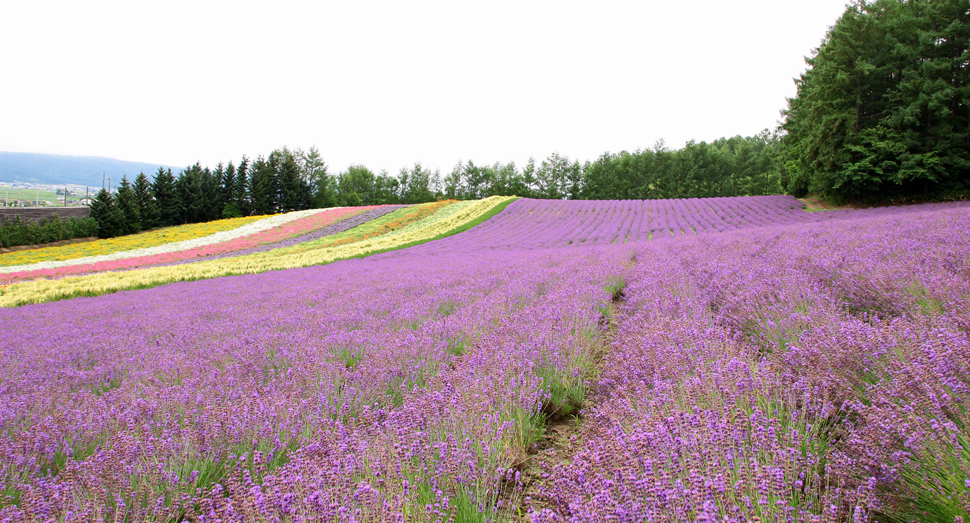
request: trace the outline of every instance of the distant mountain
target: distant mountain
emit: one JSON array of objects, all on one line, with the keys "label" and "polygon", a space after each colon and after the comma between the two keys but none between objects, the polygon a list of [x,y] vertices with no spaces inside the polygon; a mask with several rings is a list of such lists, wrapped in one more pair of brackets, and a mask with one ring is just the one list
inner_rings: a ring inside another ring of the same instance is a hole
[{"label": "distant mountain", "polygon": [[166,168],[172,167],[173,173],[179,172],[180,168],[146,163],[125,161],[109,158],[81,156],[69,156],[45,154],[12,152],[0,152],[0,181],[10,182],[15,181],[48,184],[66,184],[87,186],[101,188],[103,173],[112,178],[112,185],[116,186],[125,173],[132,182],[141,171],[151,178],[160,166]]}]

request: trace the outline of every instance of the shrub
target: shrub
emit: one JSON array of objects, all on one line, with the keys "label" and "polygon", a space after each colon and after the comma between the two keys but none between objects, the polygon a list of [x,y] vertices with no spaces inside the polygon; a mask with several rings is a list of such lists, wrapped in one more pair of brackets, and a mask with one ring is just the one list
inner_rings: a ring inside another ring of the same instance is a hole
[{"label": "shrub", "polygon": [[33,245],[53,242],[70,239],[94,236],[97,234],[97,222],[92,218],[88,217],[80,219],[74,218],[65,220],[56,215],[37,222],[24,222],[18,214],[13,220],[8,220],[0,226],[0,247],[6,248],[23,245]]}]

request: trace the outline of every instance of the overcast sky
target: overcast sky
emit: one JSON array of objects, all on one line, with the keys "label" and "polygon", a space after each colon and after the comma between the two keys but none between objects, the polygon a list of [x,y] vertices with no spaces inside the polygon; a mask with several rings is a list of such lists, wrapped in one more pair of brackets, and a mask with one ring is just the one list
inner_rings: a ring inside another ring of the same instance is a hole
[{"label": "overcast sky", "polygon": [[592,160],[604,152],[649,148],[662,137],[669,147],[774,128],[808,55],[844,10],[845,0],[747,0],[531,2],[344,1],[340,2],[73,1],[10,1],[0,3],[0,150],[97,156],[182,166],[200,161],[204,165],[267,154],[277,147],[318,147],[332,172],[357,163],[394,172],[417,161],[446,173],[459,159],[485,163],[541,159],[555,151],[574,159]]}]

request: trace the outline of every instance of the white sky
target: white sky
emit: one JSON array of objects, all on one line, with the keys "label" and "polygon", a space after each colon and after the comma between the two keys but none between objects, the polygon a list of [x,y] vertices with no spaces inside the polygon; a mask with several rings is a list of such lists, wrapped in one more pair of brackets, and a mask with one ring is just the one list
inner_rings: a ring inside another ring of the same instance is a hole
[{"label": "white sky", "polygon": [[648,148],[661,138],[676,149],[691,139],[709,141],[723,136],[750,135],[775,125],[808,55],[843,11],[846,0],[760,0],[488,2],[445,1],[233,2],[182,1],[138,2],[11,0],[0,3],[0,150],[98,156],[182,166],[201,161],[203,165],[266,154],[278,147],[318,147],[333,173],[355,163],[392,173],[417,161],[446,173],[460,159],[480,164],[514,160],[521,166],[530,155],[540,160],[555,151],[581,161],[594,159],[604,152]]}]

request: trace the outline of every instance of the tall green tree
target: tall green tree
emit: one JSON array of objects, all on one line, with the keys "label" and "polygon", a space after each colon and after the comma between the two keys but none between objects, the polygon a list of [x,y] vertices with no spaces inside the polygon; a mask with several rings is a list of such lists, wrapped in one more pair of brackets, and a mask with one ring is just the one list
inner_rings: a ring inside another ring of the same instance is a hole
[{"label": "tall green tree", "polygon": [[812,192],[840,200],[861,200],[932,194],[970,188],[970,25],[970,11],[967,0],[856,0],[829,31],[821,46],[806,60],[809,68],[797,81],[797,93],[784,112],[785,145],[788,154],[786,188],[797,196]]},{"label": "tall green tree", "polygon": [[299,164],[304,194],[302,198],[305,204],[305,208],[333,206],[333,204],[322,206],[318,204],[322,201],[329,197],[321,198],[320,189],[331,190],[333,185],[327,172],[328,168],[321,155],[318,148],[312,147],[307,151],[297,150],[295,155]]},{"label": "tall green tree", "polygon": [[97,222],[98,226],[97,236],[100,238],[109,238],[118,236],[124,233],[124,215],[115,203],[115,199],[106,189],[102,188],[90,205],[89,216]]},{"label": "tall green tree", "polygon": [[375,201],[376,178],[375,174],[363,165],[352,165],[344,172],[339,175],[338,186],[338,205],[346,206],[372,205]]},{"label": "tall green tree", "polygon": [[159,211],[157,203],[154,198],[152,187],[146,175],[142,172],[135,179],[132,189],[134,193],[141,221],[140,230],[145,231],[155,227],[159,216]]},{"label": "tall green tree", "polygon": [[121,234],[125,235],[129,234],[133,234],[141,231],[141,218],[137,198],[126,175],[124,175],[118,187],[115,203],[123,217]]},{"label": "tall green tree", "polygon": [[295,154],[285,147],[274,151],[270,154],[268,162],[272,167],[277,180],[279,193],[278,200],[278,212],[289,212],[308,208],[310,203],[306,199],[308,195],[305,189],[305,182]]},{"label": "tall green tree", "polygon": [[164,169],[159,167],[152,184],[152,191],[159,210],[159,216],[157,221],[157,225],[162,227],[171,226],[179,223],[180,211],[179,198],[176,190],[175,179],[172,173],[171,169]]},{"label": "tall green tree", "polygon": [[443,190],[445,198],[454,199],[463,199],[467,197],[467,181],[465,177],[466,170],[463,161],[459,161],[453,168],[451,172],[445,177]]},{"label": "tall green tree", "polygon": [[244,154],[236,171],[236,180],[232,198],[231,199],[239,209],[241,215],[246,216],[251,214],[251,209],[249,205],[249,196],[248,192],[249,188],[250,160]]},{"label": "tall green tree", "polygon": [[222,218],[231,218],[243,216],[243,212],[239,202],[238,193],[238,186],[237,171],[231,159],[222,171],[220,185],[220,214]]},{"label": "tall green tree", "polygon": [[248,206],[251,213],[257,215],[271,214],[277,212],[279,193],[279,186],[274,165],[266,158],[260,156],[252,162],[250,169],[247,188],[248,198]]},{"label": "tall green tree", "polygon": [[432,181],[432,175],[431,171],[423,167],[420,162],[416,162],[411,169],[402,168],[399,176],[402,186],[402,203],[413,204],[435,201],[435,195],[431,187]]}]

